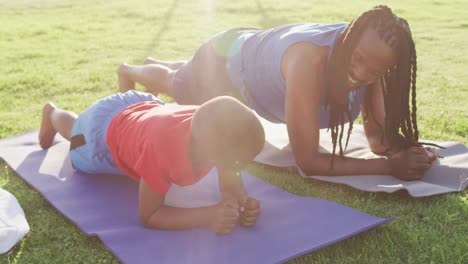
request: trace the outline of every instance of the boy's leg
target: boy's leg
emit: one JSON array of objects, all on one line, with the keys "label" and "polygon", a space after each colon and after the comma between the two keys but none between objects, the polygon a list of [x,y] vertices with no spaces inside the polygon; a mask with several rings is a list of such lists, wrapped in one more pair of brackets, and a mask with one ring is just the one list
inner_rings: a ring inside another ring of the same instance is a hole
[{"label": "boy's leg", "polygon": [[159,64],[150,64],[139,66],[129,65],[125,63],[118,66],[119,92],[125,92],[129,90],[135,89],[135,83],[138,83],[144,86],[147,92],[157,95],[160,93],[165,93],[172,97],[172,84],[175,74],[178,70],[173,70],[165,65]]},{"label": "boy's leg", "polygon": [[48,148],[52,145],[55,136],[57,132],[66,139],[69,140],[74,123],[77,119],[77,115],[73,112],[63,110],[58,108],[52,103],[48,103],[44,105],[42,112],[42,118],[41,125],[39,133],[39,141],[40,145],[43,149]]},{"label": "boy's leg", "polygon": [[144,64],[160,64],[165,66],[173,70],[177,70],[178,69],[188,61],[181,60],[179,61],[165,61],[157,60],[151,57],[146,57],[144,60]]}]

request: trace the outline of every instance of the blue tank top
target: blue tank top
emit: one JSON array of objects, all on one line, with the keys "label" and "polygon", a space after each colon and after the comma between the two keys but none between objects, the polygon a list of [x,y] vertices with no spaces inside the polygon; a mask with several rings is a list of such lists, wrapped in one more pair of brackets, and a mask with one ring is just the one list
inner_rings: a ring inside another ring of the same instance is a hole
[{"label": "blue tank top", "polygon": [[[247,100],[250,105],[257,113],[271,122],[280,123],[285,123],[285,96],[286,85],[281,72],[281,60],[287,48],[298,42],[309,42],[316,45],[329,47],[329,60],[336,39],[345,28],[347,23],[337,24],[290,24],[266,30],[243,30],[232,44],[227,58],[226,69],[231,80]],[[349,93],[349,107],[353,121],[359,114],[361,105],[364,99],[365,86],[357,90]],[[320,128],[328,128],[329,120],[329,112],[326,106],[326,90],[323,86],[320,100],[319,115]]]}]

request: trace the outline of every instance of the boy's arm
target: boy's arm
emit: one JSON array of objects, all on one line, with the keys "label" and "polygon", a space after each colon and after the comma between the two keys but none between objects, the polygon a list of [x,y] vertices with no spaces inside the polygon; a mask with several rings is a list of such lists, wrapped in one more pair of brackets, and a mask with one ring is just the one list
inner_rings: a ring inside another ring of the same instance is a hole
[{"label": "boy's arm", "polygon": [[248,196],[247,192],[245,189],[242,178],[239,171],[235,169],[228,169],[218,168],[219,178],[219,188],[223,199],[233,199],[237,201],[239,205],[240,225],[247,227],[254,226],[257,220],[260,213],[260,205],[259,201],[254,198]]},{"label": "boy's arm", "polygon": [[189,229],[197,227],[210,227],[216,232],[222,234],[227,234],[234,228],[238,220],[238,206],[236,202],[232,200],[226,200],[216,205],[196,208],[179,208],[164,205],[164,196],[154,191],[141,178],[139,188],[139,211],[141,223],[147,228],[174,230]]},{"label": "boy's arm", "polygon": [[242,178],[239,171],[237,170],[218,167],[219,179],[218,186],[219,184],[219,189],[223,199],[232,199],[239,200],[247,196],[247,193],[244,186]]}]

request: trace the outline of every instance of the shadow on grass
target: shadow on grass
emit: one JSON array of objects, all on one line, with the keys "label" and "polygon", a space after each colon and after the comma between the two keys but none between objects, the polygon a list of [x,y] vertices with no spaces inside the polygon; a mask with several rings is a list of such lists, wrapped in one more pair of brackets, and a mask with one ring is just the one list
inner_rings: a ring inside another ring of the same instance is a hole
[{"label": "shadow on grass", "polygon": [[[180,0],[174,0],[170,6],[167,10],[166,14],[161,18],[154,18],[151,20],[156,21],[161,22],[159,29],[154,35],[153,39],[148,43],[146,48],[144,49],[146,53],[141,57],[145,57],[154,52],[158,50],[162,37],[170,31],[170,25],[173,18],[176,10]],[[271,17],[260,1],[261,0],[255,0],[256,6],[256,13],[261,15],[259,22],[262,28],[268,28],[288,23],[288,19],[281,17]],[[152,23],[151,21],[147,22]]]},{"label": "shadow on grass", "polygon": [[279,25],[288,23],[288,20],[282,17],[271,17],[266,10],[260,0],[255,0],[255,3],[257,7],[258,11],[258,13],[262,15],[261,16],[259,23],[260,24],[262,28],[268,28]]},{"label": "shadow on grass", "polygon": [[[168,9],[166,13],[162,19],[153,18],[152,20],[159,22],[163,21],[162,22],[158,31],[154,36],[152,40],[150,41],[145,50],[146,52],[143,57],[147,56],[158,49],[163,35],[167,33],[170,29],[170,24],[174,14],[179,2],[179,0],[173,0],[172,3]],[[149,23],[151,23],[150,20]]]}]

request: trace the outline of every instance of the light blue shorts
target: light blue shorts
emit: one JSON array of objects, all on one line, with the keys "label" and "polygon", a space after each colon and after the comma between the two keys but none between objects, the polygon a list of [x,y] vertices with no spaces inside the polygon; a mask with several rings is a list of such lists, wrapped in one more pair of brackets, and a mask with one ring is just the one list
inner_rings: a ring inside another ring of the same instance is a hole
[{"label": "light blue shorts", "polygon": [[115,163],[111,153],[106,143],[107,129],[112,119],[121,111],[131,105],[145,101],[157,101],[164,105],[164,102],[151,94],[131,90],[125,93],[119,93],[109,96],[98,101],[81,113],[75,122],[72,130],[71,137],[82,134],[87,143],[70,151],[70,157],[74,168],[87,173],[98,174],[124,174]]}]

